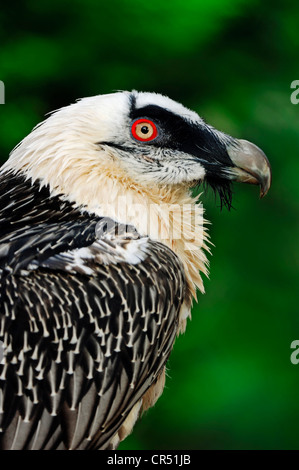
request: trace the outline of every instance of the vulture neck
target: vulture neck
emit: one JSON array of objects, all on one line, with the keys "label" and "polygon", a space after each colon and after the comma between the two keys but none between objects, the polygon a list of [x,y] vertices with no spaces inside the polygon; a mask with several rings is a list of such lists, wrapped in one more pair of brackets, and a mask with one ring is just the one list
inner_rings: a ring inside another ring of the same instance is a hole
[{"label": "vulture neck", "polygon": [[63,185],[54,189],[60,193],[68,194],[68,200],[74,201],[83,206],[91,213],[112,218],[121,223],[132,224],[141,235],[148,236],[165,244],[177,254],[181,261],[185,270],[190,299],[196,296],[196,288],[204,292],[201,273],[207,275],[207,258],[205,252],[209,250],[207,246],[208,239],[202,207],[198,202],[198,197],[192,197],[190,191],[186,186],[178,185],[174,186],[148,185],[142,184],[132,180],[125,171],[121,170],[119,166],[112,164],[108,167],[98,168],[94,171],[82,173],[80,181],[73,181],[69,178],[63,181]]}]

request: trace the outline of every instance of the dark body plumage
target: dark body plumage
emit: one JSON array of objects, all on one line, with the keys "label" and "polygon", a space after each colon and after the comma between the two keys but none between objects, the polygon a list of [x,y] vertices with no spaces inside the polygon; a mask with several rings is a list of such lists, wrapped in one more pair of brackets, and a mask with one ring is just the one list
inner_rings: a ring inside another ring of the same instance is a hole
[{"label": "dark body plumage", "polygon": [[[0,445],[2,449],[91,449],[108,448],[111,439],[132,408],[159,376],[169,356],[177,331],[179,311],[186,293],[184,271],[178,258],[167,246],[139,236],[134,228],[117,225],[115,237],[111,237],[107,228],[107,220],[91,215],[60,196],[50,197],[49,189],[17,175],[2,174],[0,181],[0,262],[1,272],[0,339],[5,347],[5,355],[0,368]],[[123,255],[132,243],[140,243],[143,259],[142,263],[129,263],[130,258]]]}]

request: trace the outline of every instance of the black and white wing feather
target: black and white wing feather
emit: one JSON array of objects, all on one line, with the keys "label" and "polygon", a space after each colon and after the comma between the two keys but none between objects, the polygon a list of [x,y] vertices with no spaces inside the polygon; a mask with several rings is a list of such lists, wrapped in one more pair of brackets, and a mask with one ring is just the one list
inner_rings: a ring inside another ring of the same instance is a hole
[{"label": "black and white wing feather", "polygon": [[157,378],[168,358],[177,332],[178,316],[185,294],[185,281],[183,269],[176,255],[164,245],[141,236],[132,228],[118,224],[112,237],[108,221],[88,214],[58,196],[51,197],[47,188],[10,174],[1,176],[0,215],[0,270],[1,274],[0,333],[4,356],[0,366],[0,448],[5,449],[107,449],[110,441],[133,407]]}]

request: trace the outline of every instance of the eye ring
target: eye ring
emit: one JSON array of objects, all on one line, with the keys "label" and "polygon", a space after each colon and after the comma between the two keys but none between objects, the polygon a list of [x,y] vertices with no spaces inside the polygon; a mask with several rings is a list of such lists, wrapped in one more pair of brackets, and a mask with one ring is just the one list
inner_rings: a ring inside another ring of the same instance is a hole
[{"label": "eye ring", "polygon": [[131,132],[134,138],[139,141],[146,142],[154,140],[157,136],[158,135],[158,131],[156,126],[153,121],[150,120],[145,118],[141,118],[134,121],[131,128]]}]

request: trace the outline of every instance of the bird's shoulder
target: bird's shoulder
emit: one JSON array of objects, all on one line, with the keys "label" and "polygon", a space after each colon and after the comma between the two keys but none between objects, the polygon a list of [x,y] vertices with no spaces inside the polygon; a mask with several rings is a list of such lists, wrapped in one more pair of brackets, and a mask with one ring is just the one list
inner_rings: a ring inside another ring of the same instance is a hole
[{"label": "bird's shoulder", "polygon": [[164,244],[139,234],[134,226],[119,222],[108,217],[101,217],[86,211],[84,207],[79,207],[59,194],[55,195],[51,194],[49,188],[43,185],[38,181],[33,182],[18,174],[1,173],[0,180],[0,268],[4,273],[19,274],[39,268],[44,268],[91,275],[98,265],[104,265],[125,263],[131,265],[136,265],[148,258],[156,261],[158,265],[166,261],[176,269],[181,264],[174,252]]}]

